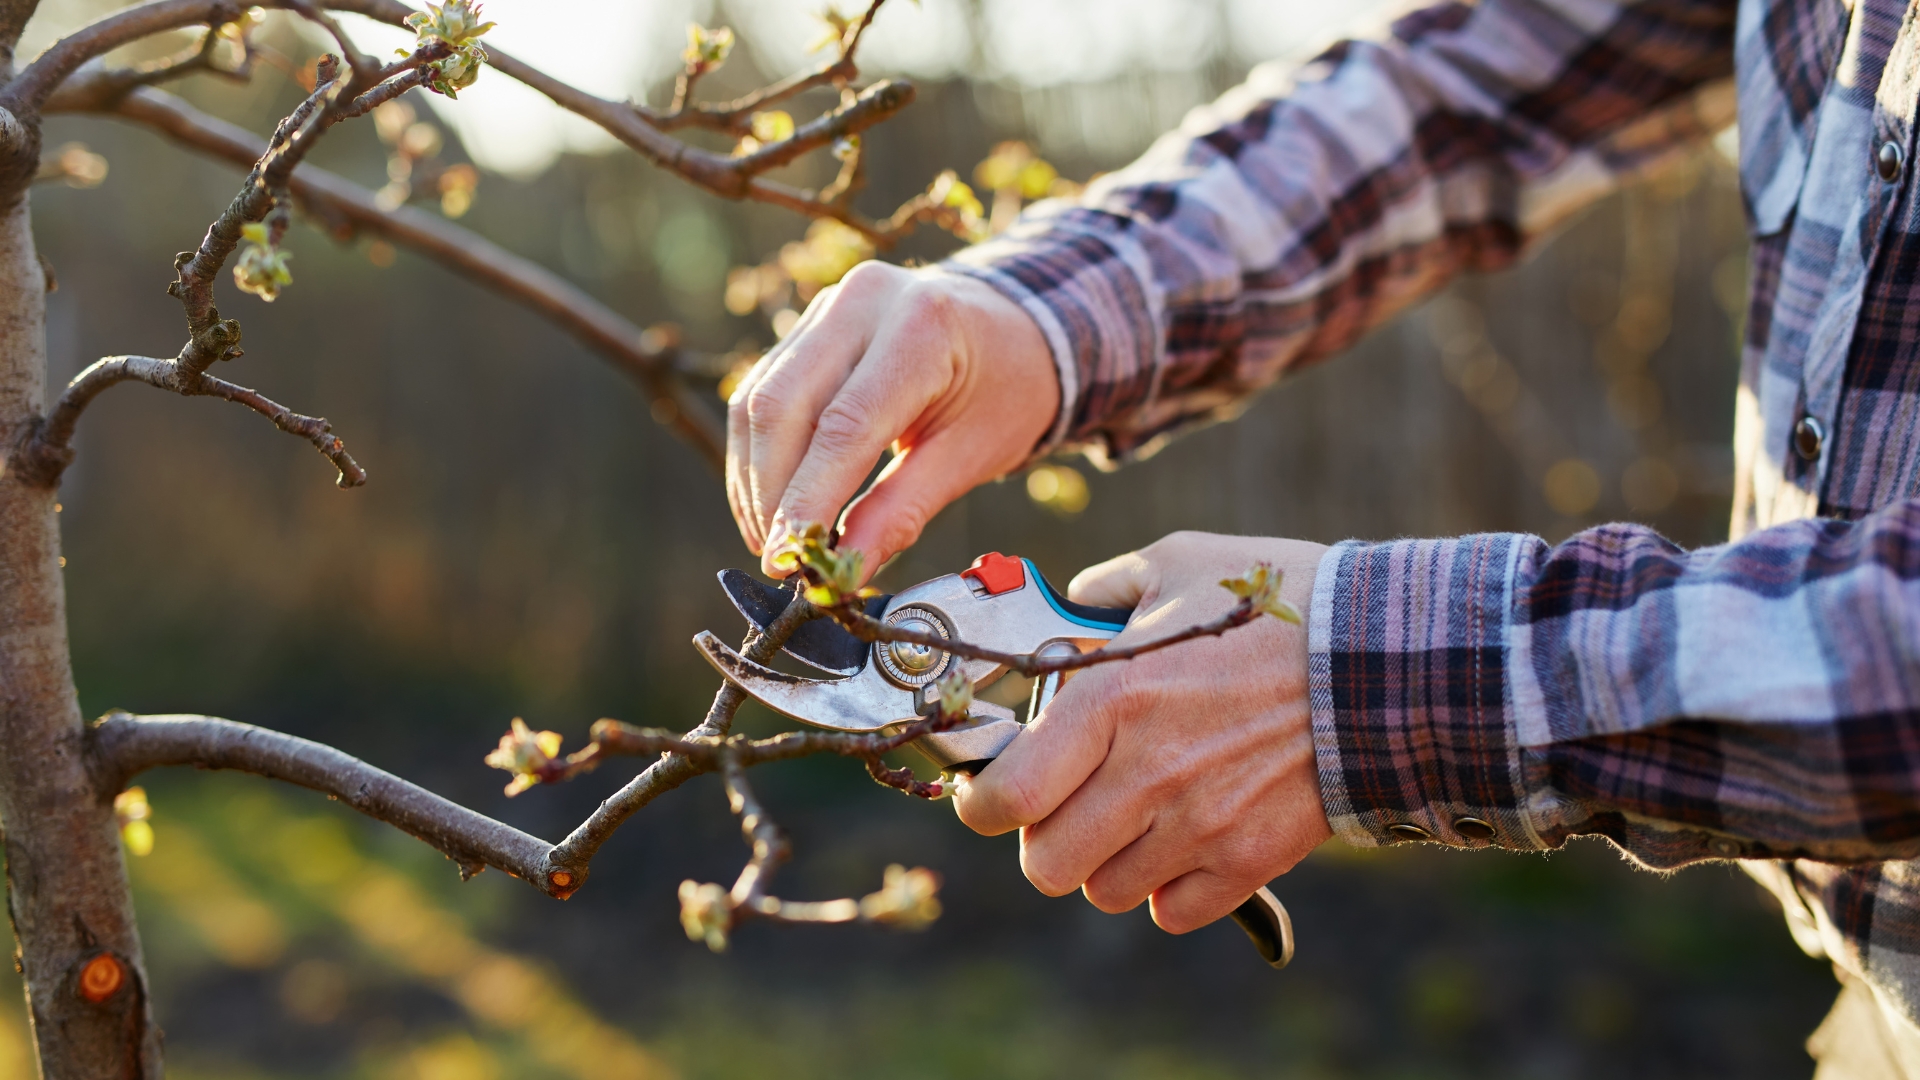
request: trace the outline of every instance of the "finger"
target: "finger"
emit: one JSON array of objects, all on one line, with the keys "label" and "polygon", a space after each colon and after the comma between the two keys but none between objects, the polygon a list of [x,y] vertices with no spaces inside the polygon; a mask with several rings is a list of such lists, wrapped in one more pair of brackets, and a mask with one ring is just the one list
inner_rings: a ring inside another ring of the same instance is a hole
[{"label": "finger", "polygon": [[871,486],[846,510],[839,546],[864,552],[868,569],[877,570],[886,560],[911,546],[934,515],[986,478],[979,474],[980,452],[977,441],[958,428],[947,428],[894,456]]},{"label": "finger", "polygon": [[785,483],[770,529],[781,532],[800,522],[832,523],[863,484],[882,451],[910,428],[947,388],[950,379],[951,339],[937,320],[907,319],[896,321],[874,339],[828,404],[820,411],[804,456]]},{"label": "finger", "polygon": [[1150,909],[1154,922],[1169,933],[1184,934],[1226,917],[1265,883],[1225,876],[1208,869],[1198,869],[1183,875],[1155,891],[1150,899]]},{"label": "finger", "polygon": [[751,433],[748,407],[755,389],[760,386],[767,374],[791,349],[800,332],[819,313],[816,306],[810,305],[796,327],[757,359],[735,388],[728,401],[728,411],[726,488],[730,506],[749,549],[758,555],[766,545],[765,522],[755,514],[751,498]]},{"label": "finger", "polygon": [[1133,910],[1164,885],[1200,867],[1200,857],[1194,845],[1175,828],[1156,825],[1107,859],[1087,876],[1082,887],[1089,902],[1102,911],[1117,913]]},{"label": "finger", "polygon": [[954,797],[956,811],[964,824],[984,835],[998,835],[1043,819],[1061,805],[1105,759],[1112,745],[1113,727],[1107,709],[1086,707],[1099,699],[1099,682],[1089,677],[1074,680],[1061,690],[1037,720],[1027,725],[1000,756],[968,782],[959,786]]},{"label": "finger", "polygon": [[1131,609],[1137,607],[1145,592],[1153,571],[1152,563],[1136,550],[1079,571],[1068,585],[1068,596],[1073,602],[1098,606]]},{"label": "finger", "polygon": [[772,519],[797,466],[807,451],[825,407],[840,393],[867,346],[866,315],[860,297],[841,292],[829,297],[823,294],[808,313],[820,312],[806,329],[798,327],[787,338],[793,344],[777,353],[747,396],[745,406],[748,443],[745,495],[764,550],[782,539]]},{"label": "finger", "polygon": [[736,387],[728,402],[727,437],[725,468],[725,488],[730,508],[747,548],[757,556],[765,545],[758,521],[753,515],[747,478],[751,460],[747,410],[749,395],[773,357],[771,351],[758,360]]},{"label": "finger", "polygon": [[[1022,833],[1021,864],[1026,877],[1040,890],[1050,895],[1061,895],[1082,887],[1107,863],[1152,833],[1154,810],[1127,778],[1116,778],[1110,759],[1048,816],[1026,827]],[[1184,866],[1160,879],[1166,881],[1193,866]],[[1144,891],[1132,904],[1146,897]]]}]

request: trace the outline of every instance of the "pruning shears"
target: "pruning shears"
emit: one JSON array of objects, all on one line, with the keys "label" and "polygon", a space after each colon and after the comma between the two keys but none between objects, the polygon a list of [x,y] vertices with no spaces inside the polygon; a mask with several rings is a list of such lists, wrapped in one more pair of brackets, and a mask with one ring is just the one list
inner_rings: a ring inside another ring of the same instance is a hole
[{"label": "pruning shears", "polygon": [[[695,637],[696,647],[726,680],[774,711],[806,724],[834,731],[865,733],[894,731],[936,711],[938,682],[957,668],[978,692],[1003,676],[1009,668],[989,660],[972,660],[917,642],[883,641],[868,644],[832,620],[818,619],[802,624],[782,650],[801,662],[840,678],[814,679],[782,673],[745,658],[709,631]],[[1030,560],[993,553],[981,556],[964,572],[936,577],[895,594],[871,597],[864,603],[864,613],[886,625],[1008,653],[1065,655],[1099,647],[1125,629],[1133,611],[1076,604],[1051,585]],[[1010,708],[976,699],[963,726],[923,736],[910,744],[944,771],[980,772],[1022,731],[1022,721]],[[1293,956],[1293,936],[1288,913],[1264,886],[1231,913],[1269,965],[1281,969]],[[784,610],[792,596],[792,584],[767,585],[745,571],[722,570],[719,581],[734,605],[756,628],[764,629]],[[1061,687],[1066,673],[1055,672],[1035,678],[1026,717],[1036,718]]]}]

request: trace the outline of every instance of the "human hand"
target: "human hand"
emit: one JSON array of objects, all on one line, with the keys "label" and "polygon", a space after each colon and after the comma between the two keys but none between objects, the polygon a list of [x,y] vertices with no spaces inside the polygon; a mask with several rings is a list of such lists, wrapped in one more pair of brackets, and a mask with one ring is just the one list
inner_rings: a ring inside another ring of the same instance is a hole
[{"label": "human hand", "polygon": [[[1226,915],[1267,882],[1289,869],[1332,834],[1321,802],[1307,695],[1306,629],[1267,617],[1214,638],[1204,638],[1080,672],[989,767],[956,785],[956,810],[964,823],[987,836],[1021,828],[1021,867],[1041,892],[1058,897],[1079,887],[1097,908],[1118,914],[1150,899],[1153,920],[1171,933],[1185,933]],[[1149,641],[1219,616],[1235,601],[1218,583],[1263,559],[1285,574],[1281,596],[1306,613],[1323,545],[1295,541],[1178,532],[1146,548],[1091,567],[1074,578],[1067,592],[1078,603],[1139,609],[1115,645]]]},{"label": "human hand", "polygon": [[771,563],[778,543],[795,523],[835,522],[890,443],[896,454],[874,484],[846,513],[839,548],[863,551],[868,573],[911,544],[934,513],[981,482],[998,477],[1024,462],[1056,418],[1060,390],[1049,349],[1035,321],[1013,302],[979,280],[936,270],[911,270],[868,261],[816,296],[791,333],[756,363],[731,396],[728,415],[727,494],[743,537],[770,576],[785,576]]}]

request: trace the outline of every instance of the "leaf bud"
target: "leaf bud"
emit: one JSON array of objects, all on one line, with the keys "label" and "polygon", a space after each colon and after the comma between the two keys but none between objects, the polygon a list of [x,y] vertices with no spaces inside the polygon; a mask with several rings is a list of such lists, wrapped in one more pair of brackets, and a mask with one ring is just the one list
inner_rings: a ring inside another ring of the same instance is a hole
[{"label": "leaf bud", "polygon": [[732,922],[732,911],[727,890],[714,883],[699,883],[689,879],[682,882],[678,891],[681,908],[680,919],[688,940],[705,943],[710,950],[716,953],[725,952],[728,946],[728,935]]},{"label": "leaf bud", "polygon": [[957,717],[966,715],[974,701],[971,681],[962,673],[961,666],[957,665],[935,685],[939,710],[944,716]]},{"label": "leaf bud", "polygon": [[690,74],[703,74],[720,66],[725,62],[735,40],[733,31],[726,27],[709,29],[696,22],[688,25],[688,46],[681,56]]},{"label": "leaf bud", "polygon": [[[924,929],[938,919],[943,910],[937,896],[941,882],[938,874],[926,868],[907,869],[897,863],[886,868],[881,889],[862,898],[859,903],[861,918],[912,930]],[[683,906],[686,891],[682,886]]]},{"label": "leaf bud", "polygon": [[1280,597],[1284,573],[1275,569],[1271,564],[1263,561],[1257,563],[1244,575],[1234,578],[1222,579],[1220,584],[1248,604],[1255,611],[1271,615],[1283,621],[1298,625],[1303,623],[1302,615],[1295,606]]},{"label": "leaf bud", "polygon": [[534,731],[519,717],[512,720],[511,730],[501,738],[497,747],[484,758],[485,764],[511,773],[514,777],[504,790],[509,797],[514,796],[545,779],[560,751],[563,739],[560,734],[550,731]]},{"label": "leaf bud", "polygon": [[235,262],[233,274],[237,287],[268,302],[274,301],[283,287],[292,283],[292,277],[288,265],[291,255],[273,244],[268,226],[260,221],[243,225],[242,234],[245,245]]}]

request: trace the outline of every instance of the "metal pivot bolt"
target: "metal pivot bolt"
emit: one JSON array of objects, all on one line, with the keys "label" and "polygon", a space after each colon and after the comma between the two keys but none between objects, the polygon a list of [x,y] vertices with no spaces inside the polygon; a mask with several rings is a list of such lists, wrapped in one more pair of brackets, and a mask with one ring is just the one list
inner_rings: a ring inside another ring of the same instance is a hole
[{"label": "metal pivot bolt", "polygon": [[[938,661],[940,653],[931,646],[918,642],[896,641],[889,644],[889,649],[896,664],[905,672],[911,675],[920,675],[934,666]],[[910,619],[898,624],[901,628],[926,633],[933,632],[931,624],[922,619]]]}]

